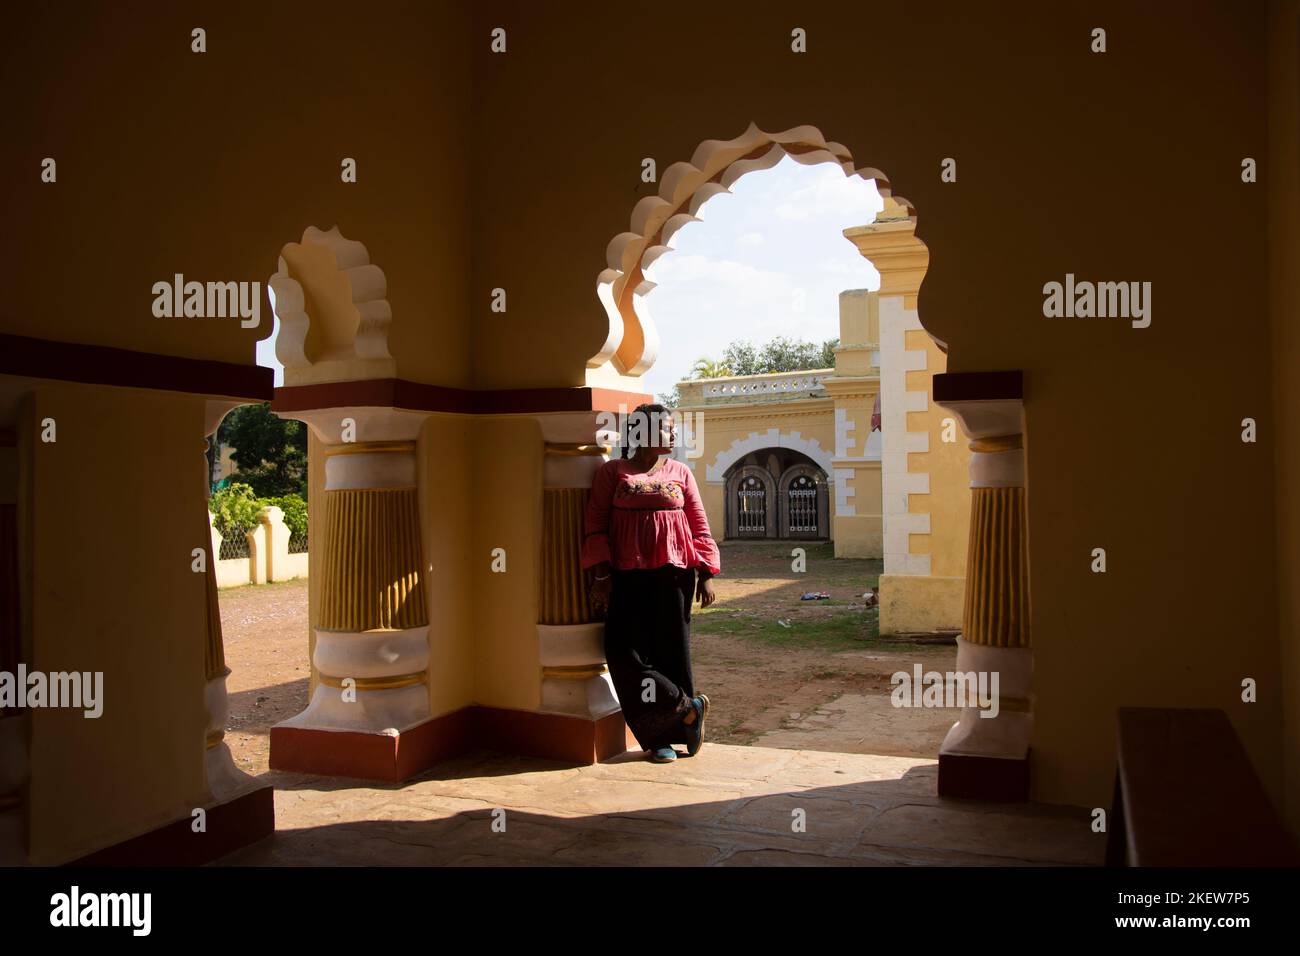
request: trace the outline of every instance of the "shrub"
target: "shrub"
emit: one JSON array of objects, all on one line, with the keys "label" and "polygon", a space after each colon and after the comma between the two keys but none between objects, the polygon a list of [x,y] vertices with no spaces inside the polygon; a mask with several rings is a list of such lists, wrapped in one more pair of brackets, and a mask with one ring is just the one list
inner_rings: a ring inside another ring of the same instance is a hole
[{"label": "shrub", "polygon": [[258,512],[262,506],[249,485],[238,482],[234,482],[210,496],[208,506],[214,517],[214,525],[223,538],[230,537],[232,533],[246,533],[256,525]]},{"label": "shrub", "polygon": [[253,488],[241,482],[233,482],[210,496],[208,506],[214,517],[214,524],[224,539],[230,537],[232,533],[248,533],[257,523],[257,515],[262,508],[270,506],[280,507],[284,515],[284,521],[293,537],[302,537],[308,533],[308,508],[306,500],[301,495],[291,494],[273,498],[259,498],[255,496]]},{"label": "shrub", "polygon": [[289,530],[291,536],[296,538],[305,537],[308,532],[308,506],[304,498],[296,494],[290,494],[275,498],[270,498],[263,500],[262,505],[279,507],[283,511],[285,523]]}]

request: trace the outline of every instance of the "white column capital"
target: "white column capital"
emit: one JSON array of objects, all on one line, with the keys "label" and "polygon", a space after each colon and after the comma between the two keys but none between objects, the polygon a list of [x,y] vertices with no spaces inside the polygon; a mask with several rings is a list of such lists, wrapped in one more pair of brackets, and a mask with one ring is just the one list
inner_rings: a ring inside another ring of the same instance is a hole
[{"label": "white column capital", "polygon": [[1023,399],[1010,399],[936,401],[939,405],[953,412],[967,437],[972,441],[1005,436],[1020,435],[1024,433]]},{"label": "white column capital", "polygon": [[1023,444],[1024,420],[1022,399],[946,401],[937,403],[955,414],[970,442],[971,454],[969,466],[971,488],[1023,487],[1026,483]]},{"label": "white column capital", "polygon": [[534,416],[540,427],[544,444],[543,488],[589,488],[596,471],[607,458],[608,450],[617,442],[618,432],[608,427],[608,413],[586,411],[574,413],[543,414]]},{"label": "white column capital", "polygon": [[352,422],[351,437],[357,443],[367,443],[391,441],[414,441],[418,436],[425,421],[432,413],[424,411],[381,406],[343,406],[327,408],[275,413],[280,417],[304,421],[317,438],[327,445],[344,445],[345,420]]}]

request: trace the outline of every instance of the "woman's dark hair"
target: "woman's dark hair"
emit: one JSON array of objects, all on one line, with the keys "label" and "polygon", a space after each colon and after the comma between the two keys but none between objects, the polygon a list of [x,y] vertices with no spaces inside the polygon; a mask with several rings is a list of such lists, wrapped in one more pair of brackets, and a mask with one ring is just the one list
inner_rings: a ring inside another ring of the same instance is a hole
[{"label": "woman's dark hair", "polygon": [[659,416],[672,414],[671,410],[661,404],[652,404],[648,403],[637,406],[625,417],[621,441],[621,458],[630,458],[632,452],[630,438],[632,427],[632,421],[635,416],[644,416],[647,431],[659,420]]}]

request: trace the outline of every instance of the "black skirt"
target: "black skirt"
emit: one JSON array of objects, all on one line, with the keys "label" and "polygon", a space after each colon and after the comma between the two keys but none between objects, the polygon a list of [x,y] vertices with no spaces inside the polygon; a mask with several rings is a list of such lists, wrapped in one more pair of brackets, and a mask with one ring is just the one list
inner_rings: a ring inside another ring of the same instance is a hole
[{"label": "black skirt", "polygon": [[695,569],[665,565],[655,569],[613,570],[604,637],[605,652],[611,678],[627,724],[644,750],[651,750],[674,744],[686,744],[683,721],[695,693],[689,655],[690,617],[696,579]]}]

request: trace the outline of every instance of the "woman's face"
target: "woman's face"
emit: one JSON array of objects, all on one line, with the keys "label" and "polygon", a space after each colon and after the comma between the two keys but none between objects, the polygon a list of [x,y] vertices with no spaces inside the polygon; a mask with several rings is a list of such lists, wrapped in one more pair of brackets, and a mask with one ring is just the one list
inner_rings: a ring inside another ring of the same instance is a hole
[{"label": "woman's face", "polygon": [[670,414],[664,413],[659,416],[660,428],[658,443],[654,445],[652,450],[657,454],[669,454],[675,445],[675,422]]},{"label": "woman's face", "polygon": [[670,454],[675,444],[675,424],[670,413],[636,412],[631,422],[629,436],[633,449],[638,447],[658,455]]}]

